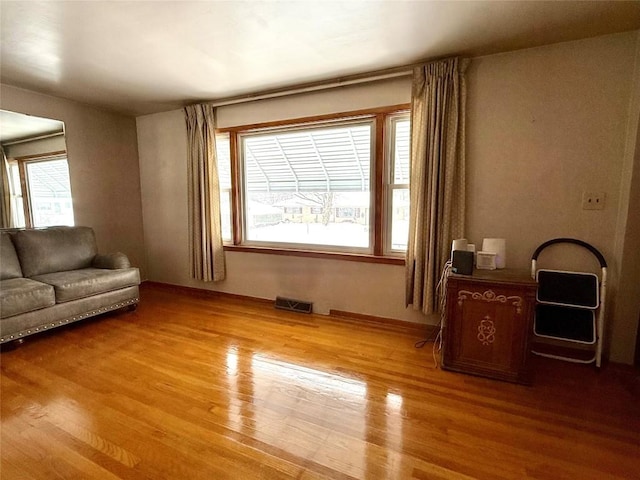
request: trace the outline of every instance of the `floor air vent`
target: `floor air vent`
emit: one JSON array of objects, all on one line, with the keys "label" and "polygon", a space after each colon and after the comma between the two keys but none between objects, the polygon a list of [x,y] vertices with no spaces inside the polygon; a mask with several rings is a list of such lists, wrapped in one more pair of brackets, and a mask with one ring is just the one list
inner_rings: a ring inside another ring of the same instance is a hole
[{"label": "floor air vent", "polygon": [[292,311],[304,313],[312,313],[312,303],[298,300],[291,299],[280,297],[276,297],[275,304],[275,308],[279,309]]}]

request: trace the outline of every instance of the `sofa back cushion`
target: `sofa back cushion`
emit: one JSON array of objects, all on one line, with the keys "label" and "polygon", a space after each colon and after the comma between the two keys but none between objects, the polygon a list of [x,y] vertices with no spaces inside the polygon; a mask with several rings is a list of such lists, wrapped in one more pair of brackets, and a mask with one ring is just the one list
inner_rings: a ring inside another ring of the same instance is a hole
[{"label": "sofa back cushion", "polygon": [[12,241],[9,233],[4,232],[0,232],[0,280],[19,278],[23,276],[20,264]]},{"label": "sofa back cushion", "polygon": [[97,246],[93,230],[88,227],[53,227],[39,230],[23,230],[13,234],[13,240],[22,269],[22,273],[26,277],[56,272],[74,270],[89,267],[97,252]]}]

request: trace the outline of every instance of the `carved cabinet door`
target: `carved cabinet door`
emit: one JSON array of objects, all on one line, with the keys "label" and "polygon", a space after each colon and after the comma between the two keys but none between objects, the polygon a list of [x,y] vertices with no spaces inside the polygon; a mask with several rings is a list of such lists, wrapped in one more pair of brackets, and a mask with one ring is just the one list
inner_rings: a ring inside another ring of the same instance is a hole
[{"label": "carved cabinet door", "polygon": [[535,285],[528,280],[524,283],[492,281],[470,277],[466,279],[456,278],[449,278],[447,293],[447,315],[445,329],[445,342],[443,356],[443,365],[445,369],[456,370],[504,380],[529,383],[528,359],[529,355],[529,340],[535,293]]}]

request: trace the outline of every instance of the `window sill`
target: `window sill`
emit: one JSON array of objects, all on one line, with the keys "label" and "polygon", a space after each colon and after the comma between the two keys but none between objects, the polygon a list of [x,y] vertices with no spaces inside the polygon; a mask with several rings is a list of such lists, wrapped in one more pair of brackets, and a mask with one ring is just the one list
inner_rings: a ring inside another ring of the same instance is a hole
[{"label": "window sill", "polygon": [[348,261],[396,265],[405,265],[405,261],[404,257],[378,256],[367,254],[358,254],[316,251],[306,250],[282,249],[267,247],[246,246],[238,245],[224,245],[224,251],[254,253],[278,255],[285,256],[293,256]]}]

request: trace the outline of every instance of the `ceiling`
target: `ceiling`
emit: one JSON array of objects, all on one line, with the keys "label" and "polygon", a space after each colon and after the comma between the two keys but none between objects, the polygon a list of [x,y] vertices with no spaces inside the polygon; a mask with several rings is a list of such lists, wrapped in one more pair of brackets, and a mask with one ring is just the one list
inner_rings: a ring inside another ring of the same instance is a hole
[{"label": "ceiling", "polygon": [[314,1],[103,1],[81,2],[55,1],[1,1],[0,6],[0,79],[2,83],[91,104],[133,116],[174,109],[195,101],[214,100],[403,66],[438,57],[455,55],[476,56],[631,30],[640,29],[640,1],[381,1],[370,0]]}]

